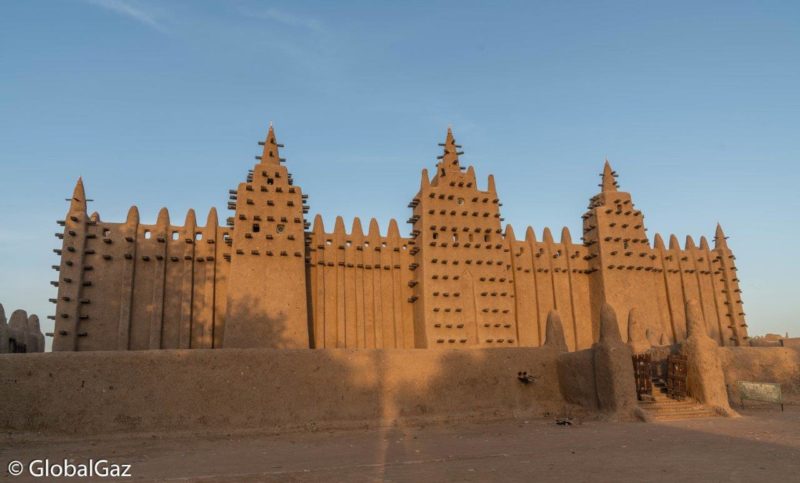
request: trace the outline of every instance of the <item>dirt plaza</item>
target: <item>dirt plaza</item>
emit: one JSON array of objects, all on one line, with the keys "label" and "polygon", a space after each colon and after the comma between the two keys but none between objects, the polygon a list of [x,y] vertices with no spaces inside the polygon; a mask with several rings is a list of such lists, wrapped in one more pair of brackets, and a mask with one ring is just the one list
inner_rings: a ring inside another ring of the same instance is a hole
[{"label": "dirt plaza", "polygon": [[[61,462],[66,458],[76,464],[94,457],[131,465],[132,480],[149,481],[487,481],[792,481],[800,470],[800,406],[788,404],[784,413],[774,405],[749,406],[739,418],[713,418],[654,423],[615,423],[573,420],[572,426],[561,426],[550,420],[522,420],[446,426],[371,428],[356,430],[269,434],[265,433],[117,435],[78,440],[15,434],[4,436],[0,456],[4,470],[9,461],[44,459]],[[11,481],[34,481],[23,475]]]}]

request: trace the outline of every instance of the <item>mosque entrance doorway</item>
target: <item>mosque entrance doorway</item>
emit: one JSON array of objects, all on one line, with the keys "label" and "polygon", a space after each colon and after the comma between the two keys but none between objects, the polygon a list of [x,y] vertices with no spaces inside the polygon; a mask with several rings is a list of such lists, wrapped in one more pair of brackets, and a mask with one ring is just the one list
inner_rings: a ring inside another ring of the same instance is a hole
[{"label": "mosque entrance doorway", "polygon": [[684,355],[668,353],[654,349],[650,351],[632,356],[637,397],[638,401],[652,401],[666,396],[671,399],[681,401],[688,397],[687,384],[687,359]]},{"label": "mosque entrance doorway", "polygon": [[679,354],[669,354],[667,361],[667,394],[670,398],[675,399],[680,401],[686,398],[688,394],[687,389],[687,357]]},{"label": "mosque entrance doorway", "polygon": [[638,400],[648,400],[652,399],[652,392],[653,388],[652,384],[653,372],[653,365],[651,353],[633,354],[633,361],[635,381]]}]

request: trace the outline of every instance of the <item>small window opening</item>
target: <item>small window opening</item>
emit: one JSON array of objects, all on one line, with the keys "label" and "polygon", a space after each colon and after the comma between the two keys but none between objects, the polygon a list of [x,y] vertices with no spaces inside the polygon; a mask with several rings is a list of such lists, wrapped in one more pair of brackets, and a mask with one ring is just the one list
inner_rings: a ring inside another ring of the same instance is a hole
[{"label": "small window opening", "polygon": [[458,236],[457,234],[453,234],[452,236],[452,240],[453,242],[457,242],[458,240]]},{"label": "small window opening", "polygon": [[484,237],[484,242],[489,242],[490,240],[490,236],[489,234],[485,234]]},{"label": "small window opening", "polygon": [[458,198],[457,200],[457,204],[459,205],[463,205],[465,201],[464,198]]},{"label": "small window opening", "polygon": [[151,234],[150,230],[145,230],[144,233],[144,237],[145,239],[149,239],[151,238]]},{"label": "small window opening", "polygon": [[434,236],[432,236],[434,240],[437,239],[438,239],[438,232],[434,232],[432,235]]},{"label": "small window opening", "polygon": [[198,240],[198,241],[203,239],[203,234],[201,232],[197,232],[195,235],[195,239]]},{"label": "small window opening", "polygon": [[110,236],[110,230],[108,229],[103,229],[102,235],[105,239],[106,238]]},{"label": "small window opening", "polygon": [[285,229],[285,225],[281,224],[278,224],[276,228],[277,233],[283,233]]},{"label": "small window opening", "polygon": [[260,232],[260,226],[258,223],[254,223],[252,226],[252,230],[255,234],[256,233]]},{"label": "small window opening", "polygon": [[266,181],[268,185],[273,185],[274,183],[274,182],[273,178],[269,178],[269,176]]},{"label": "small window opening", "polygon": [[172,234],[172,240],[178,240],[179,238],[179,232],[177,231],[173,231]]}]

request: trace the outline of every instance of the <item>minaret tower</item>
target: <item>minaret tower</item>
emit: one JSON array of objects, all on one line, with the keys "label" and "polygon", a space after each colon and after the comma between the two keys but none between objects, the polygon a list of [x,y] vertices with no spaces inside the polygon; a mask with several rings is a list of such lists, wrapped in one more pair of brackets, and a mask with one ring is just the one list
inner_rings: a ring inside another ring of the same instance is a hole
[{"label": "minaret tower", "polygon": [[[606,159],[602,173],[601,192],[591,199],[583,224],[584,242],[589,248],[590,265],[595,269],[592,276],[600,277],[592,286],[592,304],[593,320],[599,322],[600,307],[604,301],[615,307],[618,313],[628,313],[634,306],[649,322],[649,328],[661,330],[663,323],[658,305],[658,290],[655,284],[656,278],[649,274],[656,268],[655,256],[650,249],[642,212],[636,209],[629,193],[619,191],[615,173]],[[621,333],[626,333],[627,327],[620,326]],[[624,324],[626,318],[620,317],[620,324]]]},{"label": "minaret tower", "polygon": [[299,187],[293,185],[292,178],[279,155],[279,148],[284,147],[278,143],[271,125],[259,160],[245,182],[240,183],[237,190],[231,192],[230,208],[236,211],[232,220],[231,263],[228,287],[227,311],[223,348],[239,347],[310,348],[308,324],[305,261],[305,242],[304,197]]},{"label": "minaret tower", "polygon": [[716,228],[714,240],[714,251],[716,255],[712,260],[714,270],[713,275],[718,278],[720,288],[725,307],[725,314],[728,323],[726,327],[729,331],[728,340],[724,341],[724,345],[746,345],[749,338],[742,304],[741,293],[734,256],[728,246],[726,237],[719,222]]},{"label": "minaret tower", "polygon": [[417,347],[454,347],[473,346],[504,347],[517,345],[510,254],[502,236],[499,203],[493,177],[489,175],[487,191],[478,190],[474,168],[465,169],[459,164],[460,146],[456,144],[452,131],[448,129],[443,152],[436,167],[436,173],[430,181],[427,170],[423,170],[420,190],[410,205],[413,209],[413,217],[409,220],[413,225],[412,235],[416,240],[413,284],[415,289],[415,335]]},{"label": "minaret tower", "polygon": [[57,268],[59,272],[59,280],[53,283],[58,289],[58,297],[56,301],[55,329],[53,335],[53,351],[73,351],[78,350],[79,338],[86,335],[82,322],[84,318],[81,305],[83,301],[82,297],[85,283],[84,277],[88,226],[91,222],[87,212],[87,201],[82,180],[79,177],[73,193],[66,219],[58,223],[64,225],[64,233],[57,236],[63,239],[62,248],[54,250],[61,258],[61,264]]}]

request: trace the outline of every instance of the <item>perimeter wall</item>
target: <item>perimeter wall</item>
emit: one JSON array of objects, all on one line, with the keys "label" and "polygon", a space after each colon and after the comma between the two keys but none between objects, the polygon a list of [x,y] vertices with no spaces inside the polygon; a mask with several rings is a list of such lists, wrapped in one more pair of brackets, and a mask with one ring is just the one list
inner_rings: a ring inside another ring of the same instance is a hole
[{"label": "perimeter wall", "polygon": [[[281,350],[257,349],[126,351],[94,351],[0,356],[0,381],[5,391],[0,400],[0,430],[84,434],[146,431],[263,429],[268,430],[311,429],[319,427],[360,427],[391,424],[413,420],[436,421],[487,420],[497,418],[537,418],[563,412],[564,403],[560,393],[556,363],[558,352],[547,348],[506,348],[502,349],[398,350]],[[516,376],[522,370],[535,377],[534,383],[523,384]]]}]

